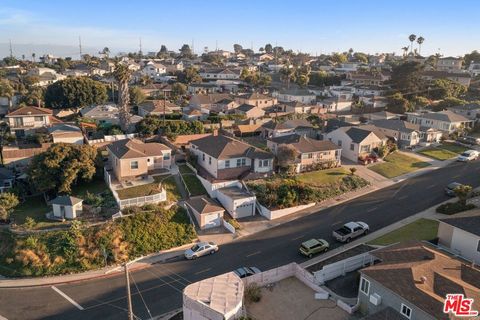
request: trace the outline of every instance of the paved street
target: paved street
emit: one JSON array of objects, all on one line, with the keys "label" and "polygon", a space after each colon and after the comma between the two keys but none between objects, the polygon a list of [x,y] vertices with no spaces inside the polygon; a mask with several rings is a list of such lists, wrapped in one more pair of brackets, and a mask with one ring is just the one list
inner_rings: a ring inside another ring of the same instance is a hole
[{"label": "paved street", "polygon": [[[183,288],[190,283],[243,266],[256,266],[264,270],[294,261],[303,263],[306,259],[300,256],[297,251],[299,243],[312,237],[322,237],[330,241],[333,247],[339,246],[331,239],[331,230],[350,220],[361,220],[367,222],[374,231],[426,209],[447,199],[443,192],[444,186],[453,181],[467,183],[476,187],[480,185],[480,161],[472,163],[454,163],[444,168],[427,173],[317,213],[306,216],[271,229],[265,232],[246,237],[222,246],[217,254],[192,261],[179,260],[157,265],[131,273],[134,314],[143,320],[181,307],[182,298],[181,293]],[[0,289],[0,315],[10,320],[15,319],[121,319],[126,317],[125,278],[121,274],[113,277],[51,287],[12,289]]]}]

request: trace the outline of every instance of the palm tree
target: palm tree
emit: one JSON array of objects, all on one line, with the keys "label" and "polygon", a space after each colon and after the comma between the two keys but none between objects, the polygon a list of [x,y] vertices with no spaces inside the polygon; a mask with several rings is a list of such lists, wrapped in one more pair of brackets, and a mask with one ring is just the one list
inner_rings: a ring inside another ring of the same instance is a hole
[{"label": "palm tree", "polygon": [[36,54],[35,53],[32,53],[32,59],[35,64],[35,60]]},{"label": "palm tree", "polygon": [[417,39],[418,46],[419,45],[418,50],[419,56],[421,53],[421,46],[425,40],[425,38],[421,36],[420,35]]},{"label": "palm tree", "polygon": [[118,98],[119,120],[121,129],[125,132],[127,132],[130,121],[129,104],[129,83],[131,76],[132,71],[125,64],[117,63],[114,72],[114,76],[118,84],[118,89],[119,93]]},{"label": "palm tree", "polygon": [[411,47],[410,52],[413,53],[413,43],[416,39],[416,35],[415,34],[411,34],[408,38],[411,43]]},{"label": "palm tree", "polygon": [[407,54],[409,49],[409,48],[407,45],[406,47],[402,47],[403,53],[404,58]]},{"label": "palm tree", "polygon": [[8,100],[9,111],[12,107],[12,100],[15,94],[15,90],[8,79],[4,79],[0,80],[0,97],[6,97]]},{"label": "palm tree", "polygon": [[3,150],[4,146],[11,142],[15,141],[15,138],[11,135],[9,126],[6,122],[2,122],[1,124],[0,122],[0,162],[3,166],[4,162],[3,155]]}]

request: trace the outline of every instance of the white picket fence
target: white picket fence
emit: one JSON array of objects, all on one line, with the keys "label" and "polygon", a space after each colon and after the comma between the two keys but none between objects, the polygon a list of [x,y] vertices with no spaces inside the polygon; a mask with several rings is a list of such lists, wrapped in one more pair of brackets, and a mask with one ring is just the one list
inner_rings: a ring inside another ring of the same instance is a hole
[{"label": "white picket fence", "polygon": [[367,252],[367,253],[360,254],[346,259],[323,266],[321,270],[314,272],[314,276],[316,280],[316,282],[323,285],[327,281],[334,279],[347,273],[358,269],[362,267],[373,263],[375,259],[372,255]]},{"label": "white picket fence", "polygon": [[[151,195],[138,197],[134,198],[124,199],[116,199],[119,197],[115,197],[120,208],[121,209],[122,209],[129,206],[141,206],[145,204],[162,202],[167,200],[166,190],[162,187],[162,191],[159,193]],[[113,191],[114,195],[117,193]]]}]

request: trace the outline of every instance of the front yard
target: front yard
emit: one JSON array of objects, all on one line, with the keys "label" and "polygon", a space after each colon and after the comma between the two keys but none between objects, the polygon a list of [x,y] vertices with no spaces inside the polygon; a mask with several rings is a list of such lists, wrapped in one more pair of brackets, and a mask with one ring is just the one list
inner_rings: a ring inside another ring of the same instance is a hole
[{"label": "front yard", "polygon": [[182,177],[191,196],[194,196],[203,195],[207,193],[204,187],[193,171],[186,165],[180,165],[179,168],[180,173]]},{"label": "front yard", "polygon": [[392,244],[399,242],[410,240],[420,240],[429,241],[434,240],[437,236],[437,234],[439,223],[437,220],[433,220],[421,218],[411,223],[375,239],[367,244],[374,245],[380,245],[384,246]]},{"label": "front yard", "polygon": [[337,196],[369,185],[369,182],[358,176],[347,174],[348,170],[341,168],[331,169],[311,172],[289,177],[276,176],[269,179],[251,181],[247,183],[250,190],[254,192],[259,202],[266,207],[270,209],[280,209],[307,204],[314,202],[320,202]]},{"label": "front yard", "polygon": [[383,163],[377,164],[369,167],[369,169],[377,173],[382,175],[387,178],[393,178],[407,173],[412,172],[430,165],[430,163],[421,161],[416,158],[407,155],[399,152],[395,152],[385,157],[385,158]]},{"label": "front yard", "polygon": [[429,147],[417,152],[433,159],[442,161],[450,159],[457,156],[467,150],[468,148],[458,145],[451,143],[444,143],[436,147]]}]

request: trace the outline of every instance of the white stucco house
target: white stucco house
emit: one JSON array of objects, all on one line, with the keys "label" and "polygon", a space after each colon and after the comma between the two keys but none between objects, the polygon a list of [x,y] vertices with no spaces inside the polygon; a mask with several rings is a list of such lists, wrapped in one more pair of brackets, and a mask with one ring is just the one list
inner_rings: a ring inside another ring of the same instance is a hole
[{"label": "white stucco house", "polygon": [[223,217],[225,209],[216,201],[206,196],[198,196],[196,197],[192,197],[185,202],[187,206],[193,214],[201,230],[217,227],[221,226],[223,221]]},{"label": "white stucco house", "polygon": [[69,196],[59,196],[54,199],[50,202],[53,208],[53,217],[61,219],[76,219],[78,215],[82,214],[83,206],[83,200],[75,197]]},{"label": "white stucco house", "polygon": [[231,186],[218,189],[216,194],[218,201],[222,204],[231,216],[236,219],[255,215],[256,205],[256,199],[255,195],[247,191],[236,186]]}]

